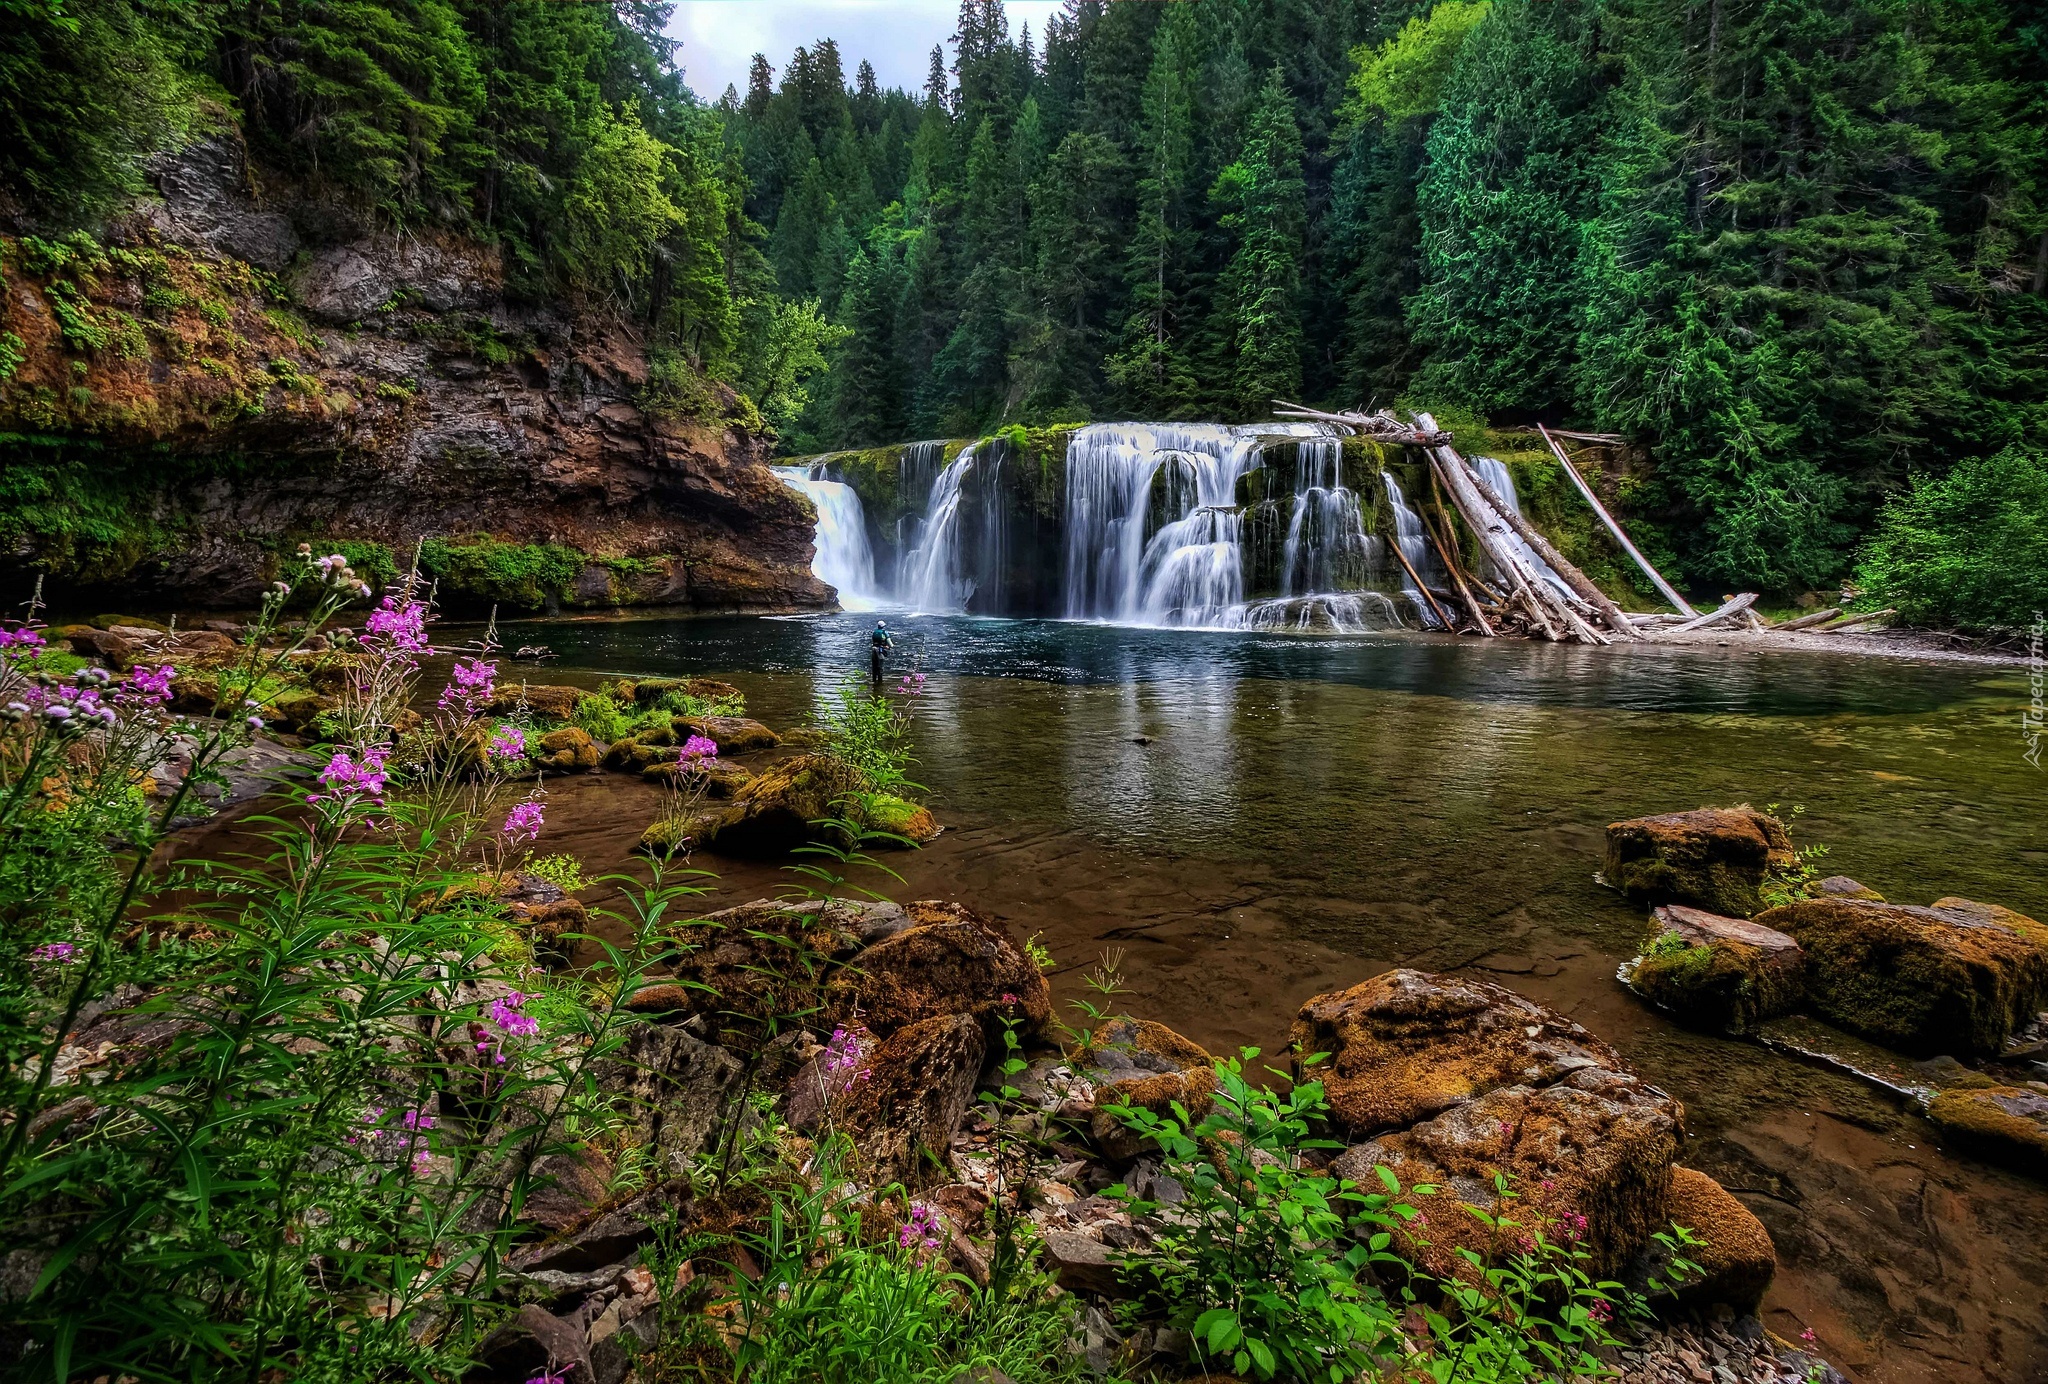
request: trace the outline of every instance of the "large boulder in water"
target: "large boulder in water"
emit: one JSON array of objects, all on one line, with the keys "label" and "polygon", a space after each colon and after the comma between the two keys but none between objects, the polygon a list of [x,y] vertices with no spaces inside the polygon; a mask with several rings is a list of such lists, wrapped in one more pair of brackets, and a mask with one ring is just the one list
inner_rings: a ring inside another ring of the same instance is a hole
[{"label": "large boulder in water", "polygon": [[2022,914],[1964,899],[1943,898],[1930,908],[1845,898],[1824,898],[1797,902],[1763,912],[1755,922],[1793,937],[1807,954],[1809,1006],[1823,1018],[1888,1046],[1916,1054],[1998,1054],[2014,1030],[2031,1021],[2048,997],[2048,929]]},{"label": "large boulder in water", "polygon": [[1355,1137],[1407,1126],[1506,1086],[1546,1086],[1584,1068],[1623,1069],[1621,1055],[1575,1022],[1497,985],[1401,968],[1339,992],[1315,996],[1301,1006],[1289,1034],[1298,1055],[1329,1053],[1328,1063],[1304,1069],[1302,1078],[1321,1077],[1334,1121]]},{"label": "large boulder in water", "polygon": [[996,1042],[1006,1021],[1015,1024],[1020,1037],[1036,1035],[1051,1018],[1051,993],[1043,974],[999,925],[961,905],[921,900],[904,906],[910,925],[860,952],[854,964],[835,975],[828,988],[828,1012],[840,1023],[860,1022],[884,1037],[902,1027],[944,1014],[967,1014],[980,1023],[989,1039]]},{"label": "large boulder in water", "polygon": [[[1404,1190],[1404,1200],[1423,1209],[1426,1218],[1396,1231],[1397,1249],[1439,1279],[1471,1278],[1477,1271],[1457,1251],[1466,1248],[1495,1263],[1533,1248],[1538,1236],[1556,1245],[1584,1248],[1590,1255],[1586,1268],[1596,1279],[1614,1277],[1667,1223],[1668,1195],[1682,1112],[1673,1099],[1629,1075],[1586,1068],[1543,1090],[1520,1085],[1493,1091],[1403,1132],[1387,1134],[1348,1150],[1331,1163],[1331,1174],[1377,1190],[1377,1166],[1390,1168]],[[1405,1194],[1419,1183],[1439,1188],[1434,1198]],[[1487,1214],[1491,1225],[1462,1209],[1468,1206]],[[1498,1190],[1505,1177],[1509,1196]]]},{"label": "large boulder in water", "polygon": [[567,686],[519,683],[499,686],[487,708],[491,715],[514,716],[525,714],[545,720],[565,721],[573,717],[578,701],[591,694],[582,689]]},{"label": "large boulder in water", "polygon": [[1657,929],[1629,976],[1630,987],[1692,1026],[1736,1034],[1748,1032],[1764,1021],[1792,1011],[1804,997],[1806,957],[1793,938],[1757,923],[1723,917],[1679,904],[1656,908]]},{"label": "large boulder in water", "polygon": [[699,736],[716,742],[719,755],[732,755],[776,747],[781,738],[761,722],[737,716],[677,716],[671,724],[679,736]]},{"label": "large boulder in water", "polygon": [[1727,916],[1751,917],[1764,905],[1759,891],[1770,870],[1788,868],[1797,860],[1788,834],[1779,819],[1745,805],[1732,808],[1712,808],[1626,820],[1609,824],[1603,873],[1607,882],[1633,899],[1652,904],[1680,902]]},{"label": "large boulder in water", "polygon": [[855,801],[867,787],[860,771],[831,755],[805,755],[771,765],[736,794],[733,804],[700,842],[724,854],[755,857],[781,855],[830,833],[813,823],[843,818],[858,808]]}]

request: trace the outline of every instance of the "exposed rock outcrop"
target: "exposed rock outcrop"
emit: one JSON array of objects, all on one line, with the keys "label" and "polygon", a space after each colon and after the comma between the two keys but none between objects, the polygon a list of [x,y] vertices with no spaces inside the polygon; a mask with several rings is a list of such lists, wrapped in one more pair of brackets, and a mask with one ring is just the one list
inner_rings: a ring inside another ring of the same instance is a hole
[{"label": "exposed rock outcrop", "polygon": [[1655,910],[1657,928],[1644,955],[1636,960],[1628,981],[1634,989],[1688,1024],[1738,1035],[1795,1008],[1805,996],[1806,954],[1791,937],[1759,924],[1720,916],[1682,905],[1663,905]]},{"label": "exposed rock outcrop", "polygon": [[[707,380],[695,415],[658,418],[640,406],[650,374],[646,344],[628,322],[559,305],[508,301],[494,253],[459,241],[322,228],[341,241],[305,248],[285,211],[252,204],[236,149],[208,143],[154,163],[165,206],[109,251],[82,244],[58,262],[24,261],[13,245],[0,328],[20,338],[23,360],[0,389],[0,429],[90,442],[104,509],[128,512],[133,533],[119,543],[77,546],[58,533],[22,532],[8,561],[51,571],[57,588],[121,587],[196,606],[250,606],[297,540],[375,542],[402,561],[422,536],[554,546],[550,572],[449,574],[441,594],[529,605],[669,604],[712,611],[826,606],[831,593],[809,573],[813,517],[806,503],[768,471],[768,444],[728,390]],[[291,306],[277,304],[271,271],[290,264]]]}]

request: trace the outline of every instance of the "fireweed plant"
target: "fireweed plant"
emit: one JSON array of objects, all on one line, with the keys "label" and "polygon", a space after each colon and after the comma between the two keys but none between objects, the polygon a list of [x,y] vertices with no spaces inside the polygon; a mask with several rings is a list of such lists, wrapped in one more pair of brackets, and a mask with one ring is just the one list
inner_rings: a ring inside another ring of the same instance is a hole
[{"label": "fireweed plant", "polygon": [[[145,1380],[350,1380],[457,1375],[480,1334],[504,1315],[492,1294],[543,1157],[619,1136],[628,1114],[598,1088],[593,1068],[617,1052],[632,1021],[622,1008],[668,951],[681,884],[621,880],[626,903],[593,978],[536,972],[497,960],[491,943],[509,924],[495,896],[540,829],[543,802],[508,780],[512,761],[476,744],[493,673],[487,649],[468,659],[426,716],[413,710],[430,613],[406,583],[364,620],[340,721],[352,735],[329,749],[295,807],[248,821],[264,845],[252,859],[164,865],[156,848],[207,771],[247,743],[262,712],[243,702],[298,646],[271,646],[292,589],[274,590],[207,719],[172,721],[162,669],[58,679],[38,673],[39,629],[9,628],[0,680],[0,898],[7,920],[1,1201],[12,1290],[0,1343],[15,1378],[52,1381],[106,1374]],[[363,593],[343,561],[303,556],[297,584],[314,595],[300,643]],[[191,766],[178,786],[151,795],[143,785],[170,750]]]}]

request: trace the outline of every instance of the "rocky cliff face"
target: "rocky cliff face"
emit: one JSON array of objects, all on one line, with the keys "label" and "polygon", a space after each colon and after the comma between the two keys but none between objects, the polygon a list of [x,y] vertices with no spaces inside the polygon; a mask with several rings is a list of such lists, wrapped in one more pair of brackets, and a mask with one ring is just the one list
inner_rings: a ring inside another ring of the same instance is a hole
[{"label": "rocky cliff face", "polygon": [[476,246],[376,231],[308,244],[306,209],[257,206],[235,147],[213,142],[160,161],[153,172],[163,197],[97,240],[2,239],[6,288],[0,338],[0,448],[11,476],[0,483],[0,562],[68,584],[188,604],[247,605],[297,541],[383,547],[402,565],[421,539],[488,556],[443,581],[475,598],[543,606],[673,605],[701,610],[759,610],[826,605],[832,593],[809,573],[813,518],[807,504],[769,473],[766,442],[729,389],[689,376],[674,408],[649,411],[647,343],[620,319],[507,301],[495,256]]}]

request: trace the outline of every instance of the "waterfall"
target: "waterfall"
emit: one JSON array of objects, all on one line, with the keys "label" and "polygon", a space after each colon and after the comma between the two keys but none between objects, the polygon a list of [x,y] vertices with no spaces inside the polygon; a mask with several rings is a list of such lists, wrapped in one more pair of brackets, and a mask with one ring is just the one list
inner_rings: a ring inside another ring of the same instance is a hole
[{"label": "waterfall", "polygon": [[[1486,484],[1512,512],[1521,515],[1518,498],[1511,474],[1505,464],[1492,457],[1475,456],[1471,459],[1474,467]],[[1548,564],[1544,562],[1524,540],[1510,529],[1501,538],[1535,573],[1553,587],[1569,601],[1577,602],[1576,595]]]},{"label": "waterfall", "polygon": [[[1402,554],[1418,575],[1427,570],[1429,562],[1428,542],[1420,517],[1408,507],[1398,484],[1390,473],[1382,471],[1381,475],[1393,511],[1397,543]],[[1424,628],[1440,626],[1420,588],[1404,569],[1401,576],[1403,593],[1410,600]]]},{"label": "waterfall", "polygon": [[979,444],[970,444],[934,479],[918,540],[903,559],[898,596],[915,611],[925,613],[956,613],[964,611],[975,584],[965,573],[961,548],[963,484],[973,469]]},{"label": "waterfall", "polygon": [[1293,506],[1283,552],[1281,572],[1282,594],[1290,597],[1335,592],[1362,584],[1372,553],[1372,541],[1365,532],[1357,497],[1342,484],[1342,441],[1334,436],[1304,438],[1298,443]]},{"label": "waterfall", "polygon": [[[1238,479],[1257,465],[1262,431],[1201,424],[1094,424],[1077,431],[1068,448],[1063,592],[1066,616],[1142,624],[1204,625],[1218,623],[1244,599],[1236,491]],[[1147,537],[1156,499],[1162,524]]]},{"label": "waterfall", "polygon": [[851,611],[873,610],[882,595],[877,585],[861,500],[848,484],[823,478],[823,462],[810,467],[773,467],[774,474],[788,486],[809,498],[817,515],[814,533],[815,550],[811,568],[813,574],[836,590],[842,608]]}]

